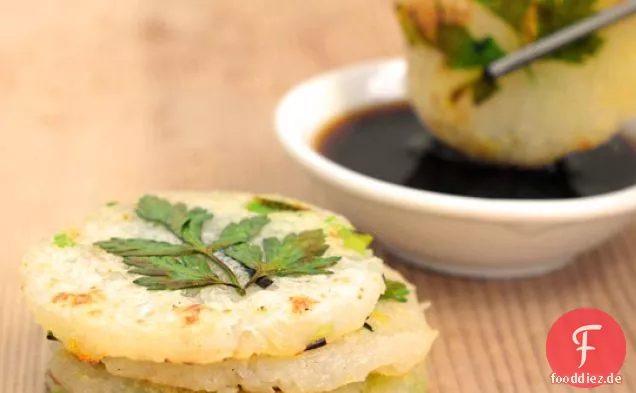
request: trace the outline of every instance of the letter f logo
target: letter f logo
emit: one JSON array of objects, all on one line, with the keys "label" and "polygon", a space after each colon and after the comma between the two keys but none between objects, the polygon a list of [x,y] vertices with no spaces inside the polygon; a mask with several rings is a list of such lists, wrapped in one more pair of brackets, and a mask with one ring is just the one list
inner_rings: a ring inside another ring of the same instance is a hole
[{"label": "letter f logo", "polygon": [[[576,344],[581,346],[577,348],[577,351],[581,351],[581,362],[578,368],[580,369],[586,363],[587,357],[587,351],[594,350],[597,348],[588,345],[588,331],[593,330],[601,330],[602,325],[586,325],[582,326],[575,330],[572,336],[572,341]],[[582,332],[582,339],[580,343],[577,336]]]},{"label": "letter f logo", "polygon": [[[592,308],[580,308],[569,311],[556,320],[550,329],[546,342],[546,356],[551,369],[555,376],[552,382],[562,382],[574,387],[590,388],[612,383],[612,381],[598,379],[594,381],[588,377],[593,375],[618,376],[626,358],[627,346],[623,330],[617,321],[610,315],[603,311]],[[584,377],[584,381],[580,381],[580,377]]]}]

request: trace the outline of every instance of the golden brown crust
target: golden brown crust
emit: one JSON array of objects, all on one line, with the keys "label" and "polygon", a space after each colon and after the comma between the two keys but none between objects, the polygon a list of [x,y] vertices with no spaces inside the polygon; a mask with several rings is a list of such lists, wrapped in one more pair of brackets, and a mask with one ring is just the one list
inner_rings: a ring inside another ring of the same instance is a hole
[{"label": "golden brown crust", "polygon": [[291,296],[290,301],[292,305],[292,309],[294,313],[299,314],[311,310],[313,306],[317,304],[318,302],[308,297],[304,296],[297,296],[292,298]]},{"label": "golden brown crust", "polygon": [[77,293],[61,292],[54,295],[50,301],[54,304],[60,304],[64,306],[74,307],[79,306],[86,305],[90,305],[102,299],[103,299],[103,294],[98,289],[92,288],[89,292],[85,293]]},{"label": "golden brown crust", "polygon": [[75,357],[79,360],[85,363],[95,365],[101,363],[101,357],[89,354],[85,351],[83,351],[75,340],[70,340],[66,345],[66,350]]},{"label": "golden brown crust", "polygon": [[175,311],[180,314],[183,320],[184,326],[190,326],[195,324],[199,322],[201,312],[208,308],[202,304],[193,304],[183,307],[175,307]]},{"label": "golden brown crust", "polygon": [[523,40],[526,42],[532,42],[536,40],[539,34],[538,27],[538,10],[537,5],[538,4],[534,3],[529,6],[525,14],[523,24]]}]

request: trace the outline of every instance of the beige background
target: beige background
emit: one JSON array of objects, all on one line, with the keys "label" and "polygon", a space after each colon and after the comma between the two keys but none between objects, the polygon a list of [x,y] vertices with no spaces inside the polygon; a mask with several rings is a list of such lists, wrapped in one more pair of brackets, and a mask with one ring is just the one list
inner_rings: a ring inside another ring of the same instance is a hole
[{"label": "beige background", "polygon": [[[183,0],[8,1],[3,0],[0,33],[0,167],[0,216],[4,222],[0,229],[0,393],[42,392],[43,334],[31,321],[21,299],[15,269],[27,244],[77,220],[96,205],[112,199],[132,198],[144,191],[163,188],[223,188],[284,193],[321,203],[307,179],[285,156],[273,138],[272,111],[281,95],[297,82],[332,67],[373,58],[400,55],[402,43],[387,0]],[[636,228],[563,271],[546,278],[517,282],[486,283],[449,279],[403,268],[421,288],[422,296],[433,300],[432,323],[444,333],[434,348],[431,364],[432,392],[568,392],[568,388],[549,385],[549,370],[544,354],[545,337],[552,322],[564,311],[581,306],[598,306],[615,316],[623,325],[628,341],[628,359],[623,369],[626,385],[600,388],[598,392],[629,392],[636,388],[635,338],[636,288]]]}]

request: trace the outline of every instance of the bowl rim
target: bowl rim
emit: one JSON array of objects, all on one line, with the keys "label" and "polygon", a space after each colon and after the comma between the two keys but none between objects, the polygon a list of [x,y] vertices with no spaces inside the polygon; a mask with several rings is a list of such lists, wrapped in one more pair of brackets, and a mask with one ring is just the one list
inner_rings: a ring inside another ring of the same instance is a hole
[{"label": "bowl rim", "polygon": [[[316,75],[294,86],[285,93],[276,106],[274,117],[274,125],[278,140],[288,155],[303,167],[323,180],[362,198],[406,209],[425,212],[430,215],[446,216],[493,221],[516,221],[521,219],[530,222],[563,221],[580,221],[613,216],[636,211],[636,185],[601,195],[567,199],[542,200],[524,199],[491,199],[443,194],[436,192],[416,189],[376,179],[349,169],[328,159],[313,148],[310,143],[293,136],[298,134],[298,127],[287,126],[291,104],[312,85],[331,83],[341,78],[350,79],[365,73],[376,72],[392,67],[407,67],[403,56],[359,62],[339,67]],[[340,111],[332,114],[331,119],[344,114],[349,111],[344,108]],[[312,141],[320,128],[311,131]]]}]

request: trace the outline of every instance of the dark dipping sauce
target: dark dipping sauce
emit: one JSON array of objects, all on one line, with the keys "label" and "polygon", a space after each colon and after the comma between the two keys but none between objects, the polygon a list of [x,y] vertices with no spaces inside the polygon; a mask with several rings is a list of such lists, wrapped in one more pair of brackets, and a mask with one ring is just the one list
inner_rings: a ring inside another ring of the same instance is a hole
[{"label": "dark dipping sauce", "polygon": [[316,141],[318,151],[329,159],[349,169],[376,179],[417,189],[452,195],[497,199],[567,199],[598,195],[623,189],[636,184],[636,144],[621,135],[597,149],[571,155],[550,167],[531,170],[480,163],[470,159],[434,139],[407,103],[394,103],[353,112],[340,118],[328,125],[319,135]]}]

